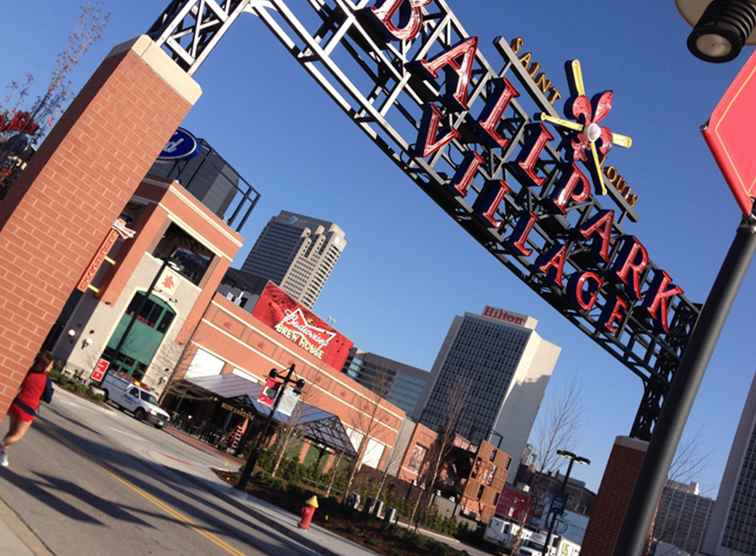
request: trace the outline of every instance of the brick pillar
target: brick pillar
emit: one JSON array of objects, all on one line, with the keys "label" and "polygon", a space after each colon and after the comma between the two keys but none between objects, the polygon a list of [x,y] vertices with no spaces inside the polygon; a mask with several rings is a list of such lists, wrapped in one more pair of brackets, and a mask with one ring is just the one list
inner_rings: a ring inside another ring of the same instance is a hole
[{"label": "brick pillar", "polygon": [[108,231],[167,141],[201,94],[201,88],[145,35],[115,48],[100,65],[46,139],[0,206],[0,374],[0,417],[4,414],[28,368],[67,299]]},{"label": "brick pillar", "polygon": [[335,454],[329,452],[326,456],[321,471],[322,474],[326,474],[333,470],[334,465],[337,459]]},{"label": "brick pillar", "polygon": [[583,542],[581,552],[581,556],[611,556],[614,552],[615,547],[632,494],[648,446],[647,442],[619,435],[616,439],[599,488],[598,494],[592,505],[590,519]]},{"label": "brick pillar", "polygon": [[311,446],[307,440],[303,440],[302,445],[298,454],[297,461],[302,464],[304,464],[308,453],[311,447]]}]

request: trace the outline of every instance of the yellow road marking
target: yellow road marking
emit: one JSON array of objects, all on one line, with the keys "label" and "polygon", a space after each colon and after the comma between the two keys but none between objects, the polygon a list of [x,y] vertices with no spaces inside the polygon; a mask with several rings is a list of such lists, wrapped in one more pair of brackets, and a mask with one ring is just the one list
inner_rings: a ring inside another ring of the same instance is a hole
[{"label": "yellow road marking", "polygon": [[245,556],[245,554],[227,543],[217,536],[213,534],[203,530],[188,517],[135,485],[119,476],[107,467],[105,467],[105,471],[112,477],[119,482],[157,507],[167,514],[186,525],[194,531],[202,536],[212,543],[226,552],[234,556]]}]

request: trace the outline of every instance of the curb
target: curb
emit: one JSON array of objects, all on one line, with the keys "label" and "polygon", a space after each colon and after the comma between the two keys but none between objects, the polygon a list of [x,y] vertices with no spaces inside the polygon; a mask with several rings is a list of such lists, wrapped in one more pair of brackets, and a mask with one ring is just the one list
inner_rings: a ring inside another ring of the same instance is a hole
[{"label": "curb", "polygon": [[5,526],[10,534],[22,545],[28,549],[30,554],[37,556],[53,556],[53,552],[44,543],[13,509],[0,497],[0,527]]}]

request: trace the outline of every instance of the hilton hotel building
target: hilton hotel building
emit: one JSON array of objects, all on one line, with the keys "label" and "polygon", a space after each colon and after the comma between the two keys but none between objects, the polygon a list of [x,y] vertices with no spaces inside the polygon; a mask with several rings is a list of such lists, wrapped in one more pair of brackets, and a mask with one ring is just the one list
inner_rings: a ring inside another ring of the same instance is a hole
[{"label": "hilton hotel building", "polygon": [[465,408],[456,432],[476,444],[486,440],[512,456],[510,477],[514,478],[549,380],[556,365],[561,348],[543,339],[536,331],[537,322],[534,318],[487,306],[482,315],[467,313],[454,319],[432,369],[433,382],[429,383],[423,398],[420,422],[435,430],[440,430],[446,419],[450,393],[459,382],[467,388]]}]

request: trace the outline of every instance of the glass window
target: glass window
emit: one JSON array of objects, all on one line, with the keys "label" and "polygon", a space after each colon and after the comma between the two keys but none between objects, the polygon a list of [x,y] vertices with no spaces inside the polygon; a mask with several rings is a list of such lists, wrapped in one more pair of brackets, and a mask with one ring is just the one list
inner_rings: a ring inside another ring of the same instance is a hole
[{"label": "glass window", "polygon": [[176,263],[175,270],[194,284],[199,285],[206,273],[214,257],[213,253],[197,240],[174,223],[171,223],[153,252],[154,256],[161,259],[170,258]]},{"label": "glass window", "polygon": [[163,316],[157,328],[158,332],[165,333],[173,322],[175,316],[171,311],[167,311]]},{"label": "glass window", "polygon": [[159,403],[158,402],[155,396],[149,393],[144,391],[140,391],[139,393],[142,400],[152,404],[156,405]]}]

